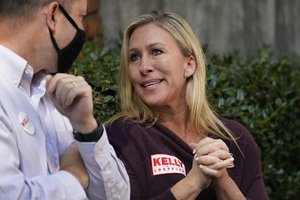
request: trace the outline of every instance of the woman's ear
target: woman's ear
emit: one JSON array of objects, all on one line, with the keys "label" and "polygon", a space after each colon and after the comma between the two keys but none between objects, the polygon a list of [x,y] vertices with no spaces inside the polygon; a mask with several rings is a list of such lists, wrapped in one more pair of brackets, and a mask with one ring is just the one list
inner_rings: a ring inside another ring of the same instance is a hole
[{"label": "woman's ear", "polygon": [[52,2],[45,8],[45,12],[47,24],[50,29],[50,30],[54,32],[57,21],[55,16],[59,8],[59,6],[58,2]]},{"label": "woman's ear", "polygon": [[196,61],[194,56],[192,55],[191,55],[187,57],[187,62],[185,66],[184,73],[184,78],[188,78],[194,74],[196,67]]}]

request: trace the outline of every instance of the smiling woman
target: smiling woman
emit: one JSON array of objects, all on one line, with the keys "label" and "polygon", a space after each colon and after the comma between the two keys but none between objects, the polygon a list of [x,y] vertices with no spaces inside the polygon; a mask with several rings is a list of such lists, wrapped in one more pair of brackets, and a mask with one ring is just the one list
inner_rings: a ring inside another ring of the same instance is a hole
[{"label": "smiling woman", "polygon": [[[129,46],[129,77],[137,94],[143,101],[146,104],[154,111],[156,110],[151,105],[155,107],[169,107],[169,109],[186,109],[185,95],[187,82],[186,79],[194,73],[195,69],[195,59],[192,55],[188,56],[182,55],[181,50],[177,44],[175,39],[164,29],[154,24],[147,24],[136,29],[130,37]],[[156,36],[160,34],[160,38]]]},{"label": "smiling woman", "polygon": [[122,111],[111,119],[107,125],[108,136],[119,157],[123,162],[130,177],[131,191],[131,199],[221,199],[240,200],[248,198],[264,200],[268,199],[262,177],[260,165],[260,150],[248,130],[237,122],[223,118],[211,111],[206,95],[206,66],[204,56],[198,40],[193,31],[183,18],[175,14],[154,11],[140,16],[127,27],[124,34],[121,57],[119,80],[119,92]]}]

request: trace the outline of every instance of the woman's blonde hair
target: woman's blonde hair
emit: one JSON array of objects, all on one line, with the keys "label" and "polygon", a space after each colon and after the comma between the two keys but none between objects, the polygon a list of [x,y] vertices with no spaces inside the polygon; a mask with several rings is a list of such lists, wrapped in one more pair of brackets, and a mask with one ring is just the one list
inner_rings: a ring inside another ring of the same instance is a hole
[{"label": "woman's blonde hair", "polygon": [[194,55],[196,62],[196,68],[194,74],[188,79],[186,95],[186,100],[189,111],[190,121],[193,129],[203,133],[215,135],[219,137],[234,140],[234,138],[230,132],[218,118],[210,108],[206,95],[206,66],[205,57],[197,37],[192,29],[184,19],[174,13],[154,11],[153,12],[139,16],[125,29],[121,53],[121,57],[119,75],[119,82],[118,89],[120,100],[121,112],[112,118],[109,122],[121,117],[125,119],[132,119],[139,123],[151,122],[154,123],[158,117],[139,97],[134,90],[129,77],[128,67],[129,63],[128,49],[130,37],[136,28],[151,23],[155,24],[163,28],[171,34],[176,40],[184,56]]}]

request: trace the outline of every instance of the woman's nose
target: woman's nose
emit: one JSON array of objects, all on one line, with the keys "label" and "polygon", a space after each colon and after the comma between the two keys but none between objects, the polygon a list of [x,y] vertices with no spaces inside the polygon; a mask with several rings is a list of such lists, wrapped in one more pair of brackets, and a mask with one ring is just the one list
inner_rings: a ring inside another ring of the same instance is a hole
[{"label": "woman's nose", "polygon": [[153,71],[153,67],[152,63],[150,59],[146,57],[143,57],[141,60],[141,61],[140,65],[139,70],[142,75],[146,75],[151,72]]}]

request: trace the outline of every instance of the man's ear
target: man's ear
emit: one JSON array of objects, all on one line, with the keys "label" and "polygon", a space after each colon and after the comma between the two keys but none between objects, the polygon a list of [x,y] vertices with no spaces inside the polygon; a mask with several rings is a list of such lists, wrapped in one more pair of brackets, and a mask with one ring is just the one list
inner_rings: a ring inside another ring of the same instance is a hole
[{"label": "man's ear", "polygon": [[188,78],[194,74],[196,67],[196,61],[194,56],[192,55],[191,55],[187,57],[187,62],[185,66],[184,73],[184,78]]},{"label": "man's ear", "polygon": [[53,31],[55,30],[56,22],[57,24],[56,17],[57,16],[55,16],[59,8],[59,6],[58,2],[51,2],[45,9],[46,19],[48,27]]}]

